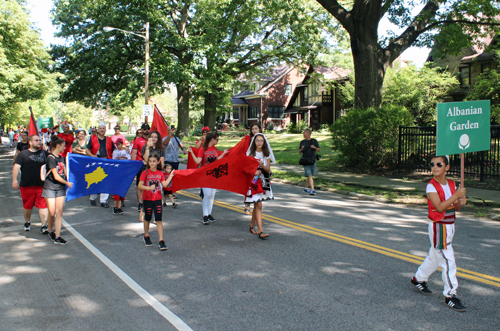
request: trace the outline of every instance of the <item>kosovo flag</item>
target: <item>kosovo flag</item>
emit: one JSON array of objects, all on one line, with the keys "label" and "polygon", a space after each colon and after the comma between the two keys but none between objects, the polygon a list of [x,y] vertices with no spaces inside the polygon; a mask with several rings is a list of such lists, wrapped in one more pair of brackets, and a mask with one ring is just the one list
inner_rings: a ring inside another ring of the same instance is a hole
[{"label": "kosovo flag", "polygon": [[68,152],[68,181],[73,183],[73,187],[67,190],[66,197],[66,201],[91,194],[106,193],[112,194],[124,197],[126,194],[135,176],[144,164],[140,161],[118,160],[107,159],[85,156]]}]

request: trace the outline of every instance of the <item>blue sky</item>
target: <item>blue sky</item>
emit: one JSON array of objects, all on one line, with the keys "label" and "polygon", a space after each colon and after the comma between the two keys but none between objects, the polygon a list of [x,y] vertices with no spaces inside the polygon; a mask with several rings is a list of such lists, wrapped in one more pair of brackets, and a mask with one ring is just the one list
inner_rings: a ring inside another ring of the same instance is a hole
[{"label": "blue sky", "polygon": [[[29,0],[28,5],[31,10],[31,20],[39,30],[40,29],[42,39],[46,45],[62,43],[64,42],[64,40],[55,38],[54,34],[57,30],[52,26],[50,16],[50,11],[53,5],[52,0]],[[427,57],[430,50],[425,48],[421,48],[411,47],[402,54],[402,59],[413,61],[418,67],[422,67]],[[387,20],[383,20],[380,25],[379,30],[379,34],[391,29],[391,25]]]}]

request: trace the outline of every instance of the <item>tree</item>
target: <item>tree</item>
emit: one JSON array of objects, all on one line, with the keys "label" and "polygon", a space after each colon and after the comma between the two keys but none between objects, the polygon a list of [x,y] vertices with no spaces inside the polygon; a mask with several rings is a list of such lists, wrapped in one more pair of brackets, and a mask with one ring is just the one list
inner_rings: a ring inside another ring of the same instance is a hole
[{"label": "tree", "polygon": [[[355,72],[355,106],[364,108],[371,107],[379,107],[382,102],[382,90],[385,74],[391,63],[405,50],[412,45],[430,45],[433,39],[431,32],[437,29],[441,29],[441,37],[446,35],[448,39],[448,52],[456,52],[467,44],[473,42],[473,37],[485,33],[485,28],[498,25],[495,16],[500,13],[500,7],[494,2],[487,0],[424,0],[424,5],[417,14],[413,15],[416,6],[421,3],[411,1],[399,0],[357,0],[346,2],[334,0],[317,0],[327,11],[337,19],[345,30],[349,33]],[[378,35],[378,28],[380,21],[385,17],[404,30],[398,37],[394,35],[381,40]],[[466,31],[467,35],[462,34],[462,30]]]},{"label": "tree", "polygon": [[479,76],[474,84],[470,89],[467,95],[466,100],[490,100],[491,104],[491,120],[492,124],[500,124],[500,74],[495,70],[489,70]]},{"label": "tree", "polygon": [[12,123],[21,118],[19,103],[29,100],[43,99],[47,93],[56,87],[55,75],[50,73],[48,69],[51,62],[50,56],[44,47],[37,32],[30,27],[30,22],[27,14],[16,0],[5,0],[0,2],[0,110],[0,122]]}]

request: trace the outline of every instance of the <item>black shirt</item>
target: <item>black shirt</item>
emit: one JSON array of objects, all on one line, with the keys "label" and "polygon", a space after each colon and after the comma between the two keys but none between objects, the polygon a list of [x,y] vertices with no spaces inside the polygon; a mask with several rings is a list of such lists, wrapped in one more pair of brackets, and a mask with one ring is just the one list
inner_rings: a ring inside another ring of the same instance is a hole
[{"label": "black shirt", "polygon": [[40,168],[45,164],[47,159],[48,153],[40,149],[36,152],[32,152],[28,149],[22,151],[16,156],[15,163],[21,165],[21,180],[20,185],[21,187],[38,186],[43,186],[44,182],[40,178]]},{"label": "black shirt", "polygon": [[[97,137],[99,144],[99,149],[96,154],[97,156],[98,157],[103,158],[107,158],[106,144],[107,138],[101,139],[98,137]],[[88,144],[87,143],[87,147],[90,151],[92,148],[92,138],[90,138]],[[113,143],[112,146],[111,150],[112,152],[115,148]]]},{"label": "black shirt", "polygon": [[63,157],[59,156],[56,157],[52,152],[47,158],[46,169],[47,173],[46,178],[44,184],[44,189],[59,190],[64,190],[66,185],[56,180],[53,175],[52,170],[55,168],[60,177],[66,180],[65,169],[65,160]]},{"label": "black shirt", "polygon": [[316,150],[312,149],[311,146],[313,145],[317,147],[315,148],[319,148],[319,144],[316,139],[312,139],[308,140],[305,139],[300,142],[299,150],[303,146],[305,146],[303,150],[302,149],[302,154],[304,158],[313,157],[317,156],[316,155]]},{"label": "black shirt", "polygon": [[19,142],[16,148],[19,152],[23,151],[24,150],[29,149],[29,141],[25,143],[24,144],[21,140],[21,142]]}]

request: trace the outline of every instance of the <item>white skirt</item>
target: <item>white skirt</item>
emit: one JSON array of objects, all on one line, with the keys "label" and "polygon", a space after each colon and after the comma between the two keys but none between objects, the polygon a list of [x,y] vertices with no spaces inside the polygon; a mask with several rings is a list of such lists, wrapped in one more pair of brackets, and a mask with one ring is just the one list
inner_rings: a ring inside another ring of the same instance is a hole
[{"label": "white skirt", "polygon": [[274,198],[272,191],[272,190],[271,186],[269,191],[264,191],[264,193],[260,193],[252,195],[250,188],[248,191],[244,202],[247,203],[253,203],[260,202],[268,200],[273,200]]}]

